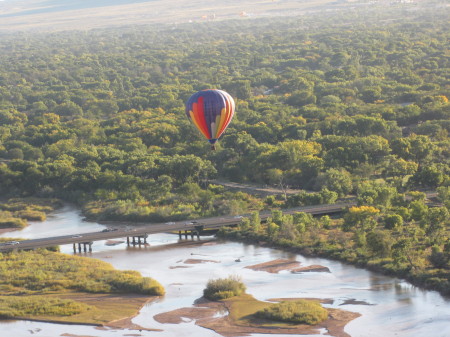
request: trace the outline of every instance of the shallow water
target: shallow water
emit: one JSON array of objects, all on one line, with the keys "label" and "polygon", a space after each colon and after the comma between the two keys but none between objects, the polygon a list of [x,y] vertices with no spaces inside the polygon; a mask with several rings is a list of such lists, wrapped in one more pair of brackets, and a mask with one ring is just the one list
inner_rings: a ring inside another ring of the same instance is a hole
[{"label": "shallow water", "polygon": [[[197,336],[201,337],[218,336],[215,332],[196,326],[194,321],[186,320],[180,324],[161,324],[152,319],[155,314],[189,306],[202,295],[202,291],[209,279],[234,275],[242,277],[248,293],[261,300],[283,297],[307,297],[332,299],[334,303],[324,306],[358,312],[363,315],[348,324],[344,330],[353,337],[425,336],[450,337],[450,300],[444,298],[435,292],[421,290],[399,279],[388,277],[334,261],[307,257],[278,250],[232,242],[208,242],[208,238],[203,238],[194,245],[178,244],[178,236],[169,234],[158,234],[149,237],[149,247],[128,247],[124,244],[107,246],[101,241],[93,243],[93,253],[81,254],[110,262],[116,269],[133,269],[158,280],[166,289],[166,295],[158,301],[145,305],[133,322],[147,328],[164,330],[160,332],[121,330],[99,330],[90,326],[51,324],[25,321],[5,322],[0,323],[1,336],[59,336],[65,333],[87,336],[123,336],[135,334],[142,336]],[[36,223],[19,233],[8,233],[4,236],[35,238],[51,235],[62,235],[101,230],[106,226],[82,221],[78,211],[72,208],[66,208],[41,223]],[[304,266],[318,264],[330,268],[330,273],[315,272],[296,274],[282,272],[275,274],[252,270],[244,267],[278,258],[294,258]],[[186,259],[201,259],[212,261],[196,264],[185,264]],[[61,246],[62,252],[73,254],[71,245]],[[346,304],[352,300],[355,304]],[[327,332],[321,330],[321,336]],[[268,335],[253,335],[260,337]]]}]

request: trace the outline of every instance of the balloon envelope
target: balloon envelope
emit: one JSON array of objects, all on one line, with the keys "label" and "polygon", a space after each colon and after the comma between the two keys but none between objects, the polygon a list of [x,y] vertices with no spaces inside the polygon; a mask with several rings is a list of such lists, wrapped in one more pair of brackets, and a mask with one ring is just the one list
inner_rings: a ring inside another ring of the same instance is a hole
[{"label": "balloon envelope", "polygon": [[235,109],[235,104],[233,99],[229,94],[224,91],[215,89],[209,89],[200,91],[192,95],[188,100],[186,104],[186,115],[194,124],[210,143],[213,145],[225,130],[231,121],[233,117]]}]

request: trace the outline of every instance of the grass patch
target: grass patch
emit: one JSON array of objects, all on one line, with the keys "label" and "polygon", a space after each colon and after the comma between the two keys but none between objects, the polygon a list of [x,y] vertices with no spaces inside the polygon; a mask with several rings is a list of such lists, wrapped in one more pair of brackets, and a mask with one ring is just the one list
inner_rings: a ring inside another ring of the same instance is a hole
[{"label": "grass patch", "polygon": [[320,319],[319,319],[309,325],[314,325],[319,323],[328,318],[328,310],[322,307],[318,302],[309,300],[299,300],[292,302],[271,303],[259,301],[248,294],[243,294],[223,301],[229,312],[228,316],[233,325],[244,326],[249,326],[273,328],[283,328],[292,327],[292,325],[309,324],[304,321],[291,319],[282,320],[276,315],[261,315],[260,312],[272,312],[277,310],[272,308],[287,308],[286,304],[302,303],[297,309],[293,307],[293,313],[300,312],[302,308],[307,308],[303,311],[313,312],[320,311]]},{"label": "grass patch", "polygon": [[272,304],[256,300],[254,297],[248,294],[242,294],[242,295],[225,300],[224,302],[226,306],[229,311],[229,317],[235,324],[240,325],[253,325],[255,317],[255,313],[268,307]]},{"label": "grass patch", "polygon": [[328,312],[317,301],[301,300],[288,302],[286,301],[274,304],[257,312],[255,316],[262,318],[291,323],[302,324],[315,325],[327,319],[328,317]]},{"label": "grass patch", "polygon": [[70,316],[82,313],[92,309],[92,307],[84,303],[78,302],[73,300],[57,298],[49,298],[45,296],[0,296],[0,318],[9,318],[31,316]]},{"label": "grass patch", "polygon": [[164,294],[164,288],[154,279],[146,277],[135,271],[118,271],[106,262],[83,257],[66,255],[45,250],[38,251],[23,251],[0,254],[0,317],[9,318],[15,317],[73,322],[101,324],[117,319],[125,318],[136,314],[145,302],[149,300],[149,295],[158,296]]},{"label": "grass patch", "polygon": [[[0,296],[0,318],[24,318],[64,322],[91,324],[105,324],[109,322],[125,318],[132,317],[137,314],[144,304],[149,301],[149,297],[144,295],[126,294],[89,294],[77,292],[69,292],[65,293],[50,293],[43,296],[38,295],[28,296]],[[14,308],[17,306],[22,308],[20,311]],[[49,309],[47,308],[50,303],[53,308]],[[64,308],[59,308],[62,304]]]},{"label": "grass patch", "polygon": [[164,288],[156,281],[147,277],[142,277],[138,271],[117,271],[108,263],[98,260],[41,250],[36,252],[32,251],[21,251],[14,253],[0,254],[0,291],[4,287],[12,287],[23,293],[43,293],[66,290],[93,293],[130,293],[159,296],[164,294]]},{"label": "grass patch", "polygon": [[71,322],[95,324],[104,324],[113,321],[125,318],[132,317],[137,314],[144,304],[149,301],[149,297],[145,295],[131,294],[90,294],[78,292],[68,292],[70,293],[58,294],[49,294],[48,297],[56,297],[68,300],[72,300],[88,306],[90,309],[71,316],[41,316],[39,317],[33,316],[33,318],[45,319],[66,322]]}]

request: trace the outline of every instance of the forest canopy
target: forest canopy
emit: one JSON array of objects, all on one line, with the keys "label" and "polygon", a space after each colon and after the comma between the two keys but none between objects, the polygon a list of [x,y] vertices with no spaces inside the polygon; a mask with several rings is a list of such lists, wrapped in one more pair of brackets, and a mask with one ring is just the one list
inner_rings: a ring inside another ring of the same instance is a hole
[{"label": "forest canopy", "polygon": [[[86,213],[93,217],[157,221],[224,214],[235,214],[269,206],[244,193],[232,193],[210,184],[210,179],[218,177],[236,181],[306,189],[321,194],[315,199],[324,201],[362,191],[358,186],[374,179],[401,193],[420,188],[433,189],[449,185],[449,62],[448,47],[449,29],[447,8],[413,10],[411,6],[393,5],[387,10],[378,7],[308,16],[196,23],[171,26],[138,26],[130,28],[42,34],[26,33],[2,36],[0,44],[0,193],[6,197],[37,195],[75,201],[85,206]],[[236,116],[218,143],[217,151],[212,152],[186,118],[183,105],[192,93],[205,88],[225,89],[236,100]],[[291,205],[305,202],[305,196],[289,200]]]}]

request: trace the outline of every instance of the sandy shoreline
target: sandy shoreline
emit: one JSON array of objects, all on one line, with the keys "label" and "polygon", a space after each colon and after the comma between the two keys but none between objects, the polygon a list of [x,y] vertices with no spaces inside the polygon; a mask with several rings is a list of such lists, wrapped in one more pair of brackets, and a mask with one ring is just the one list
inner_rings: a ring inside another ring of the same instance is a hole
[{"label": "sandy shoreline", "polygon": [[15,231],[20,229],[17,228],[0,228],[0,234],[4,234],[5,233]]}]

